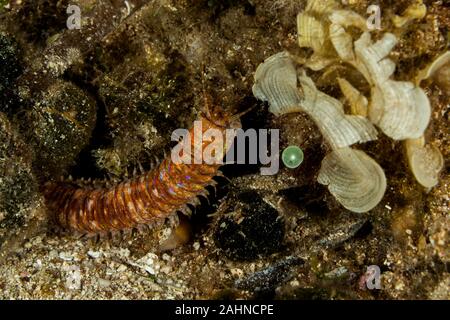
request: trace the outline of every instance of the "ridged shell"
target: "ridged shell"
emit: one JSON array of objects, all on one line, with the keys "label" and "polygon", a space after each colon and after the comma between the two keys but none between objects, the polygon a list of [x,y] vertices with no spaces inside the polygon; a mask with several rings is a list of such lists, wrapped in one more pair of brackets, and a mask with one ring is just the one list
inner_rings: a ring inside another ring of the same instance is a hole
[{"label": "ridged shell", "polygon": [[355,60],[355,57],[353,49],[353,42],[352,38],[349,34],[345,32],[345,29],[341,26],[337,24],[331,24],[330,27],[330,38],[338,55],[345,61],[351,61]]},{"label": "ridged shell", "polygon": [[401,16],[395,15],[392,19],[394,25],[398,28],[404,27],[404,26],[417,19],[421,19],[425,17],[427,12],[427,7],[423,4],[422,0],[418,1],[416,1],[416,3],[411,4],[403,13]]},{"label": "ridged shell", "polygon": [[390,59],[386,58],[392,50],[397,45],[397,39],[394,34],[388,33],[384,34],[382,38],[374,43],[373,43],[369,32],[364,32],[358,40],[354,44],[356,59],[356,61],[350,61],[366,78],[372,85],[379,85],[386,81],[395,71],[395,64]]},{"label": "ridged shell", "polygon": [[298,40],[299,47],[305,47],[312,48],[314,52],[313,54],[306,63],[305,66],[313,70],[321,70],[336,60],[337,56],[331,43],[329,37],[329,23],[328,16],[332,11],[337,9],[339,5],[333,0],[309,0],[306,7],[305,11],[298,14],[297,18]]},{"label": "ridged shell", "polygon": [[301,104],[302,110],[309,114],[314,120],[321,131],[324,137],[330,144],[333,149],[349,146],[355,143],[366,142],[377,139],[377,132],[375,128],[368,119],[362,116],[354,115],[345,115],[343,106],[338,100],[333,98],[318,90],[313,82],[310,78],[303,74],[299,78],[305,96]]},{"label": "ridged shell", "polygon": [[322,52],[324,48],[328,36],[328,32],[323,24],[316,18],[305,13],[301,13],[297,16],[298,38],[298,43],[300,47],[307,47],[311,48],[316,52]]},{"label": "ridged shell", "polygon": [[[431,107],[427,96],[421,88],[415,87],[411,82],[399,82],[390,80],[382,86],[379,93],[372,96],[377,97],[379,105],[372,104],[369,110],[369,118],[381,128],[386,135],[396,140],[414,139],[421,137],[429,124],[431,113]],[[382,109],[378,108],[381,104]]]},{"label": "ridged shell", "polygon": [[426,146],[423,136],[421,138],[413,140],[406,140],[405,143],[409,165],[417,181],[423,186],[427,188],[431,188],[437,185],[440,171],[444,168],[444,160],[442,155],[436,147],[428,144]]},{"label": "ridged shell", "polygon": [[367,24],[366,19],[357,13],[353,11],[347,10],[334,10],[329,16],[329,20],[334,24],[341,25],[339,26],[346,27],[353,26],[359,28],[360,30],[367,31]]},{"label": "ridged shell", "polygon": [[318,182],[327,186],[331,194],[347,209],[359,213],[366,212],[372,209],[380,202],[384,195],[386,188],[386,179],[383,170],[375,161],[362,151],[349,148],[344,148],[335,150],[324,158],[318,177]]},{"label": "ridged shell", "polygon": [[259,65],[254,76],[255,80],[252,90],[255,97],[263,101],[269,101],[269,111],[277,115],[292,112],[298,112],[299,106],[301,99],[297,85],[297,74],[296,69],[292,60],[287,52],[281,52],[266,59],[263,63]]},{"label": "ridged shell", "polygon": [[316,15],[326,15],[337,9],[340,5],[334,0],[308,0],[307,5],[305,9],[305,12],[309,12]]},{"label": "ridged shell", "polygon": [[395,70],[395,65],[392,60],[386,58],[397,43],[397,39],[393,34],[387,33],[379,40],[372,44],[371,35],[366,31],[354,44],[354,55],[352,54],[348,36],[340,26],[333,26],[336,30],[333,40],[336,49],[342,59],[354,65],[364,76],[371,85],[372,89],[368,115],[370,120],[375,124],[387,135],[396,140],[415,139],[422,136],[429,123],[431,112],[429,100],[423,90],[409,82],[394,81],[390,79]]}]

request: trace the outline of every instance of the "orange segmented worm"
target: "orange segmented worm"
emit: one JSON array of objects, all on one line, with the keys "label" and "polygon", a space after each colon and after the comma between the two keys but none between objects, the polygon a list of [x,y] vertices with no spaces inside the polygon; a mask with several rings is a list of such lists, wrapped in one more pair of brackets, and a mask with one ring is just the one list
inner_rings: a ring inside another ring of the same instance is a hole
[{"label": "orange segmented worm", "polygon": [[[198,196],[206,193],[206,186],[214,184],[213,177],[220,175],[219,164],[194,163],[190,164],[178,163],[173,162],[169,154],[156,168],[142,175],[120,183],[114,187],[106,188],[83,188],[74,184],[58,182],[47,182],[43,187],[43,193],[46,199],[48,207],[53,213],[53,217],[57,224],[66,229],[79,233],[89,235],[106,235],[113,232],[133,229],[145,225],[151,225],[156,221],[170,216],[178,211],[185,212],[189,204],[195,205],[198,201]],[[208,108],[206,114],[201,114],[200,119],[203,133],[209,129],[217,129],[224,134],[225,130],[229,128],[240,128],[239,115],[229,117],[218,112],[212,113]],[[190,128],[189,140],[183,140],[178,144],[189,143],[192,151],[197,142],[194,135],[194,128]],[[202,150],[212,142],[206,141],[200,141]],[[229,145],[224,148],[224,154],[229,149]],[[191,154],[191,158],[195,157]]]}]

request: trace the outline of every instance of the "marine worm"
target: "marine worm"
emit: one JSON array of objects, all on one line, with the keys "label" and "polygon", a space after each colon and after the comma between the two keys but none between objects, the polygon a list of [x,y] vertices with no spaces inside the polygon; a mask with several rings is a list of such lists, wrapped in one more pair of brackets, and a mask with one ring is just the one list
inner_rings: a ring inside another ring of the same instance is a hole
[{"label": "marine worm", "polygon": [[[198,203],[198,196],[206,194],[206,186],[215,184],[214,177],[221,174],[219,170],[220,164],[208,164],[204,162],[196,164],[175,163],[169,154],[159,165],[145,174],[129,179],[109,188],[81,187],[73,183],[63,182],[47,182],[42,189],[47,205],[56,223],[64,229],[85,235],[106,235],[120,231],[127,231],[147,225],[151,225],[157,221],[171,216],[178,211],[185,212],[189,209],[188,204],[194,205]],[[207,111],[201,114],[198,120],[202,123],[202,134],[209,129],[217,129],[224,134],[226,129],[233,128],[240,128],[240,115],[228,116],[216,107],[214,111],[207,105]],[[190,128],[188,138],[178,143],[190,143],[192,151],[198,141],[194,135],[194,128]],[[200,140],[201,144],[196,146],[202,150],[212,142]],[[231,146],[225,144],[224,149],[224,155]],[[194,155],[190,153],[192,160]]]}]

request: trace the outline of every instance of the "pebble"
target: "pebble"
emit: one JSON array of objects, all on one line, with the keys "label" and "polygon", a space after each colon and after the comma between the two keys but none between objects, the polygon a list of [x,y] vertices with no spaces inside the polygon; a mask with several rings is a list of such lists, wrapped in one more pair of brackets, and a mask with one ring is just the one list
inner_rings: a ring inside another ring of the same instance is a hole
[{"label": "pebble", "polygon": [[99,278],[98,281],[98,285],[103,288],[106,288],[110,286],[111,285],[111,281],[104,279]]},{"label": "pebble", "polygon": [[67,289],[72,290],[79,290],[81,287],[81,273],[79,267],[75,266],[70,266],[66,268],[65,267],[67,274],[65,285]]},{"label": "pebble", "polygon": [[37,259],[35,263],[33,265],[36,269],[40,270],[42,267],[42,261],[39,259]]},{"label": "pebble", "polygon": [[244,274],[243,270],[238,268],[231,268],[230,271],[233,276],[242,277]]},{"label": "pebble", "polygon": [[52,259],[58,257],[58,252],[55,250],[51,250],[49,253],[49,258]]},{"label": "pebble", "polygon": [[72,261],[74,258],[69,254],[71,253],[64,252],[60,252],[59,254],[59,258],[65,261]]},{"label": "pebble", "polygon": [[87,253],[89,257],[96,259],[102,256],[102,253],[100,252],[93,251],[89,250]]},{"label": "pebble", "polygon": [[121,265],[117,268],[117,272],[123,272],[127,270],[127,267],[125,265]]},{"label": "pebble", "polygon": [[154,268],[150,266],[147,266],[143,269],[145,269],[145,271],[152,275],[155,275],[156,273],[155,269]]},{"label": "pebble", "polygon": [[235,281],[234,286],[238,289],[251,291],[256,292],[266,292],[274,289],[288,279],[291,275],[291,270],[296,266],[301,265],[305,262],[301,259],[293,256],[290,256],[274,263],[270,266]]},{"label": "pebble", "polygon": [[347,268],[343,266],[336,268],[329,272],[325,274],[325,277],[330,278],[338,278],[342,276],[343,275],[348,272]]}]

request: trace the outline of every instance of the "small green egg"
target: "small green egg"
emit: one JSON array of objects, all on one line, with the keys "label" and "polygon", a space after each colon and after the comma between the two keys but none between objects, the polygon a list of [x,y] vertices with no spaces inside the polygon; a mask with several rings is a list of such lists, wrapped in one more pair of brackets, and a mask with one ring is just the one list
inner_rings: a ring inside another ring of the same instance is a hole
[{"label": "small green egg", "polygon": [[303,162],[304,156],[302,149],[296,146],[288,146],[290,147],[285,148],[283,152],[282,153],[282,160],[285,166],[291,169],[295,169],[296,168]]}]

